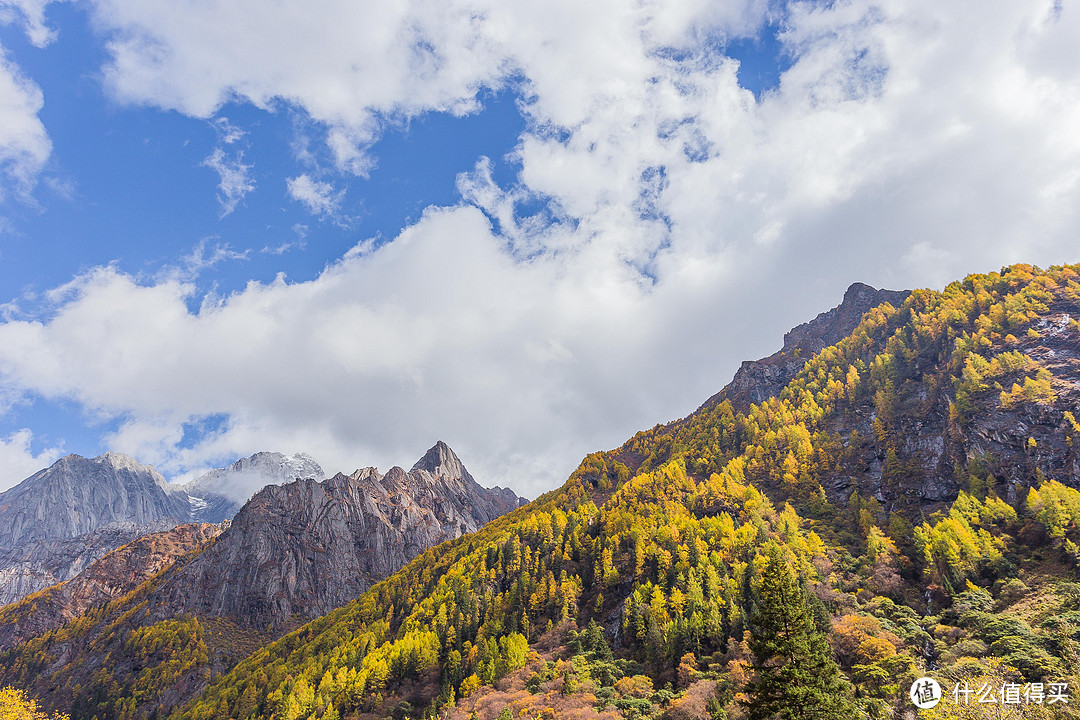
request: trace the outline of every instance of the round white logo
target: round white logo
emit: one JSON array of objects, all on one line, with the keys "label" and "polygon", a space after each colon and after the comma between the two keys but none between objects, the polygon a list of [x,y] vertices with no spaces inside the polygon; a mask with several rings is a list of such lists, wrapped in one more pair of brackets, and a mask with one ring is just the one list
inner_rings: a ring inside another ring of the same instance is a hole
[{"label": "round white logo", "polygon": [[909,693],[911,700],[915,706],[921,709],[929,709],[934,707],[939,703],[942,698],[942,691],[938,682],[932,678],[928,677],[923,677],[914,681],[910,689]]}]

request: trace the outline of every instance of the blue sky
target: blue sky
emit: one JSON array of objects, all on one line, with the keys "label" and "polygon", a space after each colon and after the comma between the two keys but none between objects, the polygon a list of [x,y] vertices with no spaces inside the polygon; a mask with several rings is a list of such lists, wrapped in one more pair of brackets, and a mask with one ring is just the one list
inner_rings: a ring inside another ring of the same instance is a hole
[{"label": "blue sky", "polygon": [[1070,51],[1079,36],[1076,10],[1050,3],[942,8],[913,0],[893,4],[669,1],[633,8],[612,1],[527,8],[479,0],[435,4],[293,3],[2,0],[0,4],[0,304],[0,456],[2,489],[64,453],[127,452],[178,479],[262,449],[311,452],[331,471],[410,462],[437,439],[449,441],[480,480],[534,495],[561,482],[585,452],[616,444],[640,429],[687,413],[727,381],[740,360],[772,352],[786,329],[835,304],[853,280],[891,287],[939,286],[953,278],[1020,260],[1045,264],[1075,261],[1080,80]]},{"label": "blue sky", "polygon": [[[1,295],[6,299],[58,286],[92,266],[114,262],[126,272],[153,275],[165,267],[181,265],[201,242],[209,256],[216,247],[247,255],[241,260],[221,263],[198,273],[199,286],[231,293],[250,280],[269,281],[280,271],[297,280],[310,279],[363,238],[392,238],[431,204],[446,205],[456,202],[455,176],[471,169],[480,155],[494,159],[499,182],[512,183],[516,167],[506,159],[524,126],[512,92],[481,94],[482,109],[464,118],[433,112],[399,123],[390,122],[370,149],[378,165],[364,177],[335,173],[327,179],[343,197],[333,217],[315,216],[288,194],[286,179],[310,171],[309,164],[297,159],[293,146],[304,141],[320,166],[333,165],[319,139],[326,132],[296,108],[259,109],[247,103],[225,103],[211,119],[194,118],[172,111],[117,103],[107,97],[99,76],[108,58],[100,35],[92,32],[85,6],[59,3],[49,7],[48,23],[57,29],[57,39],[44,48],[35,48],[18,23],[2,27],[0,42],[43,92],[47,102],[39,114],[54,148],[33,203],[7,203],[8,232],[2,237]],[[219,199],[219,176],[205,161],[221,146],[228,161],[242,157],[254,189],[244,194],[226,215]],[[231,143],[224,143],[222,125],[242,135]]]}]

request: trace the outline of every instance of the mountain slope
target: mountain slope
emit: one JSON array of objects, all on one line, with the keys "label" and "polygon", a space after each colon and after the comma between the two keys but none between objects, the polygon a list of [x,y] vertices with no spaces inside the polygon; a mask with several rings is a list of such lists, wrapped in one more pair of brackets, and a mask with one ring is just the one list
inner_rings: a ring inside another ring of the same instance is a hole
[{"label": "mountain slope", "polygon": [[245,500],[266,485],[291,481],[299,477],[323,479],[323,470],[310,456],[263,452],[244,458],[223,469],[214,470],[183,485],[170,484],[150,466],[144,466],[129,457],[109,452],[92,460],[71,454],[0,495],[0,607],[55,584],[72,578],[107,553],[142,536],[165,530],[182,522],[221,522],[232,519]]},{"label": "mountain slope", "polygon": [[93,532],[67,539],[34,541],[8,550],[0,550],[0,606],[16,602],[31,594],[74,577],[108,553],[145,535],[166,530],[176,525],[174,520],[161,520],[150,524],[112,523]]},{"label": "mountain slope", "polygon": [[429,547],[471,531],[522,502],[511,493],[479,487],[450,448],[439,442],[409,473],[396,466],[383,475],[371,467],[320,482],[309,479],[265,487],[240,510],[226,531],[195,553],[185,557],[126,595],[92,609],[63,628],[21,644],[0,657],[3,678],[30,686],[54,708],[63,707],[76,717],[118,717],[138,700],[143,715],[178,704],[201,688],[209,673],[225,671],[239,658],[288,629],[346,603]]},{"label": "mountain slope", "polygon": [[731,382],[703,405],[710,406],[728,400],[736,410],[745,413],[752,404],[759,403],[778,395],[812,357],[827,347],[834,345],[851,334],[869,310],[887,303],[898,308],[908,296],[910,291],[879,290],[862,283],[854,283],[846,290],[841,305],[819,314],[816,318],[793,329],[785,334],[783,347],[771,356],[755,361],[744,361]]},{"label": "mountain slope", "polygon": [[[723,398],[682,420],[641,433],[616,451],[590,455],[562,488],[494,522],[473,536],[428,551],[362,597],[252,655],[173,718],[385,717],[405,706],[456,707],[486,720],[527,708],[521,694],[493,695],[520,683],[542,689],[561,675],[564,696],[580,695],[586,708],[689,717],[743,712],[738,698],[752,660],[742,638],[751,632],[763,548],[778,545],[809,591],[817,632],[828,632],[837,663],[857,686],[862,713],[880,719],[907,711],[906,686],[934,663],[940,677],[1076,683],[1070,669],[1080,646],[1080,585],[1075,584],[1080,503],[1073,471],[1080,426],[1073,413],[1080,374],[1073,354],[1080,343],[1080,267],[1014,267],[951,284],[944,292],[916,291],[900,304],[873,307],[849,335],[811,358],[778,394],[741,412]],[[562,641],[564,654],[537,666],[522,647]],[[594,620],[607,631],[586,641],[573,630]]]},{"label": "mountain slope", "polygon": [[201,617],[226,616],[245,626],[283,628],[298,615],[301,620],[313,619],[357,597],[373,583],[391,574],[426,548],[475,530],[518,505],[518,499],[479,487],[451,449],[439,441],[409,473],[396,466],[383,475],[374,468],[361,469],[348,476],[341,473],[321,483],[308,479],[281,486],[268,485],[243,507],[219,541],[170,579],[167,592],[155,600],[171,608],[170,614],[189,612]]},{"label": "mountain slope", "polygon": [[161,475],[129,457],[115,453],[107,453],[91,460],[77,455],[68,455],[0,495],[0,548],[8,549],[38,541],[66,539],[89,533],[113,523],[150,524],[165,520],[178,522],[187,518],[189,513],[187,501],[171,488]]},{"label": "mountain slope", "polygon": [[222,526],[186,524],[161,532],[142,536],[110,552],[94,562],[73,578],[27,597],[21,602],[0,609],[0,652],[29,639],[60,627],[93,607],[125,594],[221,532]]}]

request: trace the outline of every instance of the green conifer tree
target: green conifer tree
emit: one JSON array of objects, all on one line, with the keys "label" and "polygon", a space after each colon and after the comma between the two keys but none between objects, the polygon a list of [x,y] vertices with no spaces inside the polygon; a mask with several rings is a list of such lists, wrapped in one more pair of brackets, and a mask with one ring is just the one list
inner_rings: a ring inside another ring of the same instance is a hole
[{"label": "green conifer tree", "polygon": [[754,679],[746,687],[748,720],[850,720],[859,715],[855,709],[850,685],[839,671],[825,637],[817,631],[804,591],[777,545],[773,545],[767,549],[767,561],[761,573],[751,620],[753,630],[749,645],[753,656]]}]

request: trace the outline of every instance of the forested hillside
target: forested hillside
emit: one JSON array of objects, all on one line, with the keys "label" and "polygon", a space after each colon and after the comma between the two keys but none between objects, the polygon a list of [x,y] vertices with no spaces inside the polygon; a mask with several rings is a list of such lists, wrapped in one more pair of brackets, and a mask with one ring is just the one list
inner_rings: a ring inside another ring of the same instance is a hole
[{"label": "forested hillside", "polygon": [[[727,400],[708,404],[685,419],[640,433],[616,450],[588,456],[562,487],[468,535],[429,550],[355,601],[262,648],[210,683],[198,699],[173,711],[172,720],[438,716],[487,719],[575,717],[651,718],[902,717],[914,710],[907,692],[913,679],[930,672],[945,685],[1080,683],[1074,673],[1080,649],[1080,447],[1080,265],[1041,269],[1019,265],[951,284],[942,292],[915,290],[897,308],[887,303],[871,309],[848,337],[814,355],[780,393],[738,413]],[[949,699],[930,712],[937,717],[1068,717],[1077,703],[965,706]],[[46,639],[0,657],[9,678],[26,680],[59,664]],[[192,631],[170,635],[174,657],[199,651],[199,619],[192,617]],[[124,708],[78,709],[73,718],[145,717],[137,703]]]}]

